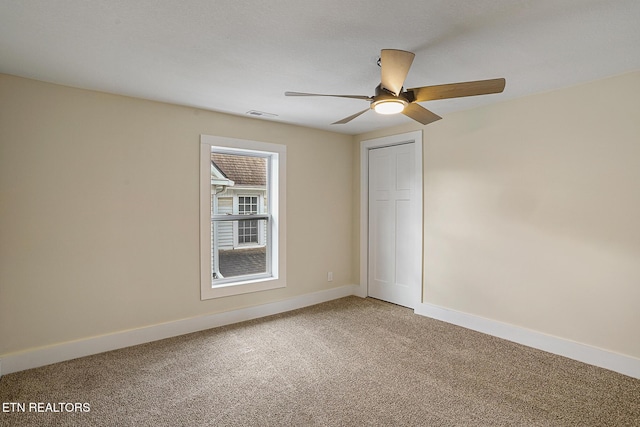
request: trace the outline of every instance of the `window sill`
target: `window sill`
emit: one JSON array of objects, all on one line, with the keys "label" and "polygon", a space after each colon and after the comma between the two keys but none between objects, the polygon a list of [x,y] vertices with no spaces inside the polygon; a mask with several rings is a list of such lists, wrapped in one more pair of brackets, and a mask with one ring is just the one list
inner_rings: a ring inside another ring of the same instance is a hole
[{"label": "window sill", "polygon": [[212,288],[202,289],[201,296],[201,300],[205,300],[209,299],[218,298],[234,295],[256,292],[280,288],[286,287],[286,282],[282,279],[271,277],[265,277],[263,278],[249,278],[244,281],[236,281],[229,283],[223,283],[210,286]]}]

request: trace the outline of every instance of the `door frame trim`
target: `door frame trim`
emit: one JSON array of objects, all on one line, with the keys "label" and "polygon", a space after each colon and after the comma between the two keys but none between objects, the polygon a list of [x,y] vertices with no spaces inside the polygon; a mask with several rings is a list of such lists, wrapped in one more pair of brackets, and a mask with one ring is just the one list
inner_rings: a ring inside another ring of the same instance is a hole
[{"label": "door frame trim", "polygon": [[[413,142],[415,146],[415,172],[417,177],[416,184],[416,193],[418,197],[419,215],[421,219],[419,226],[420,230],[420,241],[424,242],[423,226],[423,139],[422,130],[379,138],[360,141],[360,273],[359,296],[368,297],[368,274],[369,220],[368,204],[369,150],[379,148]],[[419,287],[419,292],[415,294],[414,309],[422,303],[423,283],[423,242],[420,246],[421,283]]]}]

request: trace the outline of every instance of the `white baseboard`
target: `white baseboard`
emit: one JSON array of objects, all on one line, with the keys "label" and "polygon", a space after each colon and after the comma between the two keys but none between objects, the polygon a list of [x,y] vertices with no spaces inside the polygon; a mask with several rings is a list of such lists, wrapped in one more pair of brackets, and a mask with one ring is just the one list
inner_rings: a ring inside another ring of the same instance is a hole
[{"label": "white baseboard", "polygon": [[531,347],[620,373],[632,377],[640,379],[640,359],[620,354],[583,344],[512,325],[426,303],[422,303],[415,308],[415,313],[421,315],[443,321]]},{"label": "white baseboard", "polygon": [[[116,333],[48,346],[0,356],[0,376],[11,373],[86,356],[208,329],[280,313],[352,295],[363,296],[359,285],[347,285],[262,305],[221,313],[185,319]],[[436,319],[552,353],[617,372],[640,379],[640,359],[608,351],[508,324],[422,302],[415,309],[416,314]]]},{"label": "white baseboard", "polygon": [[349,285],[303,295],[284,300],[227,312],[185,319],[116,333],[48,346],[0,356],[0,376],[11,373],[122,348],[235,323],[276,314],[348,296],[357,294],[360,287],[356,285]]}]

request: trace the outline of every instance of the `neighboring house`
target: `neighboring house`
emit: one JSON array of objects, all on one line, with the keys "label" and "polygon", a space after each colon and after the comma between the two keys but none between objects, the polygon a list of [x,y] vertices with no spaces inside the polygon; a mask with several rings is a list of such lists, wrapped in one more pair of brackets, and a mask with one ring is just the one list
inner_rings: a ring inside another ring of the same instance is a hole
[{"label": "neighboring house", "polygon": [[[219,215],[246,215],[264,213],[267,208],[267,167],[266,158],[217,153],[211,153],[211,213]],[[253,220],[219,222],[212,230],[212,264],[214,278],[227,277],[262,272],[265,264],[266,225],[265,221]]]}]

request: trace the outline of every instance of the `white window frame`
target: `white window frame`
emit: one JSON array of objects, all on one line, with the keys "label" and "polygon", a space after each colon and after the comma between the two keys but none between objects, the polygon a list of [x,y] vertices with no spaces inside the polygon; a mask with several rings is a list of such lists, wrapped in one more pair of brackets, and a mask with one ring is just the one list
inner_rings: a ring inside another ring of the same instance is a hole
[{"label": "white window frame", "polygon": [[[206,135],[200,135],[200,205],[201,299],[203,300],[279,288],[286,287],[286,145]],[[213,146],[217,151],[232,154],[260,155],[268,158],[269,172],[268,197],[270,219],[267,233],[268,257],[267,273],[215,281],[214,285],[212,278],[212,246],[211,233],[212,227],[211,204],[211,151]]]}]

